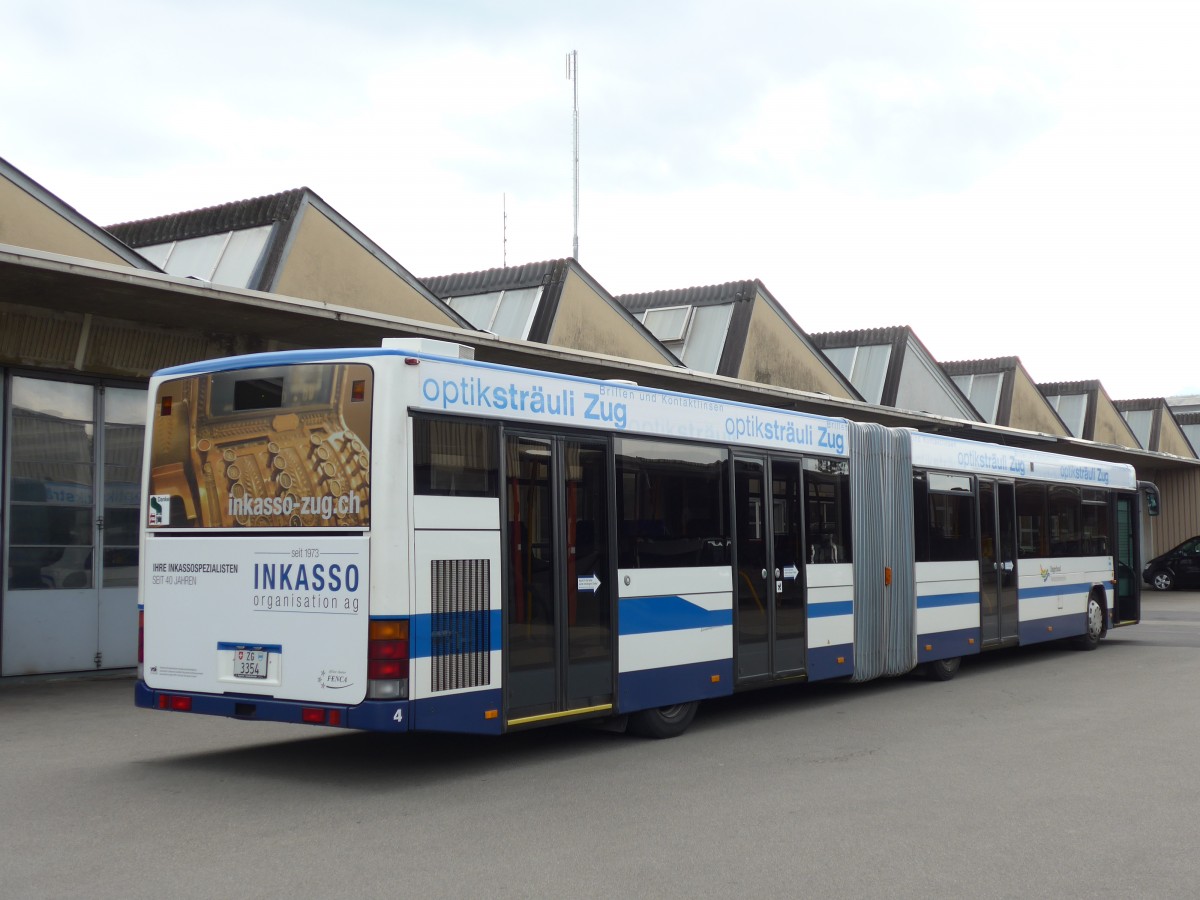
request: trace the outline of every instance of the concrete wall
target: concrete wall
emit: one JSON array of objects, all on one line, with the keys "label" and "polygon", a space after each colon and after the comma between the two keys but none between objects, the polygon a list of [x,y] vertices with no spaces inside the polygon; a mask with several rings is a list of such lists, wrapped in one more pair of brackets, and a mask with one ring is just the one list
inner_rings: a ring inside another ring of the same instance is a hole
[{"label": "concrete wall", "polygon": [[824,393],[834,397],[849,399],[851,395],[843,387],[821,358],[815,355],[796,335],[768,303],[760,297],[756,297],[740,368],[736,377],[746,380],[789,388]]},{"label": "concrete wall", "polygon": [[1140,443],[1130,428],[1124,417],[1102,390],[1096,392],[1095,408],[1095,425],[1090,439],[1099,443],[1105,443],[1135,449],[1141,449]]},{"label": "concrete wall", "polygon": [[1163,452],[1187,458],[1196,458],[1193,450],[1175,419],[1167,414],[1165,410],[1160,410],[1161,422],[1159,433],[1159,445],[1155,449],[1159,452]]},{"label": "concrete wall", "polygon": [[569,270],[563,286],[554,321],[547,341],[548,345],[604,354],[651,363],[670,364],[670,360],[616,309],[573,270]]},{"label": "concrete wall", "polygon": [[1070,436],[1068,431],[1036,386],[1020,366],[1013,369],[1013,392],[1010,421],[1006,424],[1010,427],[1063,437]]},{"label": "concrete wall", "polygon": [[443,325],[457,325],[454,320],[406,280],[349,235],[318,209],[308,204],[304,209],[291,246],[286,250],[272,291],[283,295],[315,300]]},{"label": "concrete wall", "polygon": [[0,243],[8,244],[110,264],[129,265],[125,260],[76,225],[0,174]]}]

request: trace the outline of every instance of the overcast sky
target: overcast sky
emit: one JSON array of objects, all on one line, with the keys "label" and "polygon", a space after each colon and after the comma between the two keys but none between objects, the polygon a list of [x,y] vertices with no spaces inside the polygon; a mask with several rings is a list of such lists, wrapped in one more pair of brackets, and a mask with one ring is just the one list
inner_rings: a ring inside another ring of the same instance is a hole
[{"label": "overcast sky", "polygon": [[0,155],[101,226],[309,186],[419,278],[559,258],[572,252],[572,87],[563,64],[569,50],[579,51],[581,264],[613,295],[759,278],[807,332],[909,325],[940,361],[1018,355],[1036,382],[1100,379],[1114,400],[1199,393],[1200,209],[1200,2],[1082,0],[742,2],[446,2],[289,0],[225,2],[7,0],[0,44]]}]

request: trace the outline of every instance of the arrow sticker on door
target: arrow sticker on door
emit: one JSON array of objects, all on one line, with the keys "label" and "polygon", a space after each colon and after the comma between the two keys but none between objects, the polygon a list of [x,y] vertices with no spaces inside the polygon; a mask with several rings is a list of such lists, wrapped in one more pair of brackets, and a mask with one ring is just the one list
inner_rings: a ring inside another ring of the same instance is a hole
[{"label": "arrow sticker on door", "polygon": [[577,578],[577,587],[578,591],[595,592],[601,587],[601,580],[594,574]]}]

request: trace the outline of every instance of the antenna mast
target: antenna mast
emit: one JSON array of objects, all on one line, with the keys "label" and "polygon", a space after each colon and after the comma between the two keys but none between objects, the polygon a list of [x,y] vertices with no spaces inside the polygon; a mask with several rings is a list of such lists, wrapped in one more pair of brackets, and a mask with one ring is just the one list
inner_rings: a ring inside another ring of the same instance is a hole
[{"label": "antenna mast", "polygon": [[506,256],[507,244],[507,223],[506,200],[506,193],[502,193],[502,267],[507,268]]},{"label": "antenna mast", "polygon": [[574,98],[573,107],[573,207],[574,219],[573,242],[573,258],[579,260],[579,238],[578,234],[579,208],[579,111],[578,72],[577,51],[573,50],[566,56],[566,76],[568,80],[572,81]]}]

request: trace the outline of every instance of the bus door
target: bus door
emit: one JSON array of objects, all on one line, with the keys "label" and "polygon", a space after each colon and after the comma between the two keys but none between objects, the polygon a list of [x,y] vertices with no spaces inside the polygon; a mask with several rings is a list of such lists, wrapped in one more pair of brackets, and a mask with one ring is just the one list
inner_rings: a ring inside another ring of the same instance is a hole
[{"label": "bus door", "polygon": [[1117,494],[1115,498],[1116,536],[1116,576],[1115,609],[1111,612],[1114,623],[1134,623],[1140,620],[1140,595],[1141,581],[1138,563],[1138,507],[1135,496]]},{"label": "bus door", "polygon": [[508,547],[506,553],[506,685],[507,725],[512,726],[611,708],[613,700],[613,613],[614,581],[609,550],[609,457],[607,441],[509,433],[505,440],[506,461],[505,498],[508,526]]},{"label": "bus door", "polygon": [[1017,541],[1015,506],[1015,487],[1013,483],[979,478],[980,552],[980,593],[981,643],[985,647],[1016,643],[1018,638]]},{"label": "bus door", "polygon": [[805,667],[806,621],[802,520],[804,510],[800,460],[780,457],[739,457],[735,459],[735,492],[737,579],[737,678],[742,682],[803,674]]}]

